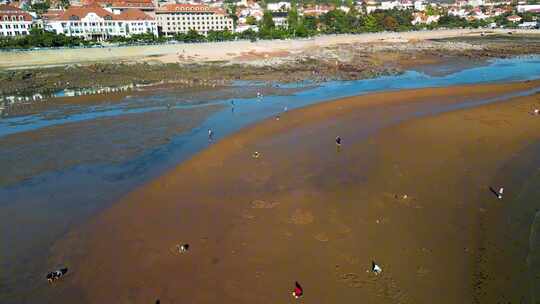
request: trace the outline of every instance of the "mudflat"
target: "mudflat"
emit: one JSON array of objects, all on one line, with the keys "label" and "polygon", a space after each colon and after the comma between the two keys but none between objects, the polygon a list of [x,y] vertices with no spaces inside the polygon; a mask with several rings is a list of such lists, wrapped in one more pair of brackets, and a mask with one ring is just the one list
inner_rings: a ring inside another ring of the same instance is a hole
[{"label": "mudflat", "polygon": [[[358,301],[369,303],[471,303],[519,302],[529,292],[522,269],[525,261],[512,259],[511,252],[522,252],[528,244],[515,245],[507,252],[509,234],[499,234],[493,226],[503,227],[509,219],[501,215],[503,203],[511,205],[515,180],[505,180],[499,170],[540,140],[540,117],[528,113],[539,105],[538,96],[512,97],[507,101],[437,114],[437,109],[449,109],[465,101],[479,101],[514,92],[538,88],[539,80],[519,83],[479,85],[379,93],[342,99],[295,110],[245,129],[216,143],[168,173],[132,193],[86,225],[56,245],[50,266],[65,265],[74,271],[54,288],[47,289],[45,298],[67,303],[153,303],[158,299],[163,303],[279,303],[296,302],[339,303]],[[290,295],[296,280],[304,287],[305,296],[297,301]],[[498,200],[487,188],[507,185],[504,200]],[[382,267],[383,273],[377,276],[369,272],[372,259]],[[189,243],[191,249],[182,255],[176,252],[175,245]],[[338,150],[333,138],[339,135],[344,141]],[[507,282],[512,288],[499,288]],[[260,158],[251,157],[256,150]]]}]

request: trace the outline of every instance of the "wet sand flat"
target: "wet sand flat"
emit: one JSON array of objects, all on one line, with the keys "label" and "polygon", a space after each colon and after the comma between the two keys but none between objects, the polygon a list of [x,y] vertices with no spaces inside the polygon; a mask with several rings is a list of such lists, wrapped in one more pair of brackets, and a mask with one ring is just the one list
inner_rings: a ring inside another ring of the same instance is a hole
[{"label": "wet sand flat", "polygon": [[[13,134],[0,138],[0,144],[3,148],[3,154],[0,158],[0,166],[7,172],[0,179],[0,185],[9,185],[45,172],[65,169],[79,164],[113,162],[119,163],[142,153],[146,150],[158,146],[171,140],[174,135],[188,131],[212,114],[223,107],[211,105],[204,107],[189,109],[176,109],[124,115],[120,117],[108,117],[47,127],[31,131]],[[97,128],[101,128],[101,132],[94,132]]]},{"label": "wet sand flat", "polygon": [[[480,269],[475,261],[490,257],[479,248],[490,248],[483,235],[490,232],[481,226],[480,215],[503,203],[487,192],[500,167],[517,153],[540,139],[540,119],[526,113],[538,105],[537,96],[517,97],[510,101],[415,119],[418,108],[429,111],[423,104],[451,105],[460,101],[480,99],[538,87],[539,82],[528,82],[400,91],[347,98],[286,113],[277,120],[268,120],[222,140],[157,180],[134,192],[56,246],[50,265],[67,265],[74,271],[58,287],[46,290],[46,298],[90,303],[151,303],[159,298],[162,303],[280,303],[294,302],[290,294],[295,279],[303,284],[306,296],[299,302],[340,303],[360,300],[369,303],[466,303],[480,299],[494,284],[481,276],[497,274],[497,269],[486,266]],[[384,268],[381,277],[367,273],[373,258]],[[185,242],[191,245],[189,253],[181,255],[174,252],[174,245]],[[343,137],[343,148],[338,152],[334,143],[335,135]],[[254,151],[260,152],[260,159],[251,158]],[[504,296],[513,299],[514,289]]]}]

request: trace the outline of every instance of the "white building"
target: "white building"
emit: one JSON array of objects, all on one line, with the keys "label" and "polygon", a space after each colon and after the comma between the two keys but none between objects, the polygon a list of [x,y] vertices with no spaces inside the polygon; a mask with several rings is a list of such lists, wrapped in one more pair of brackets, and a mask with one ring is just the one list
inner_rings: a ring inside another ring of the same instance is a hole
[{"label": "white building", "polygon": [[404,0],[400,1],[395,0],[393,1],[384,1],[380,2],[380,4],[377,8],[381,10],[389,10],[396,9],[400,10],[413,9],[414,7],[413,2],[408,0],[402,1]]},{"label": "white building", "polygon": [[492,16],[489,14],[485,14],[481,9],[477,7],[478,8],[474,8],[471,12],[471,17],[472,17],[476,20],[484,20],[489,18]]},{"label": "white building", "polygon": [[282,11],[286,11],[290,10],[291,6],[290,2],[278,2],[276,3],[269,3],[267,4],[267,8],[268,10],[273,12]]},{"label": "white building", "polygon": [[485,3],[485,1],[483,0],[468,0],[468,5],[474,7],[483,6]]},{"label": "white building", "polygon": [[341,5],[338,9],[346,13],[348,13],[350,11],[350,7],[342,5],[342,7]]},{"label": "white building", "polygon": [[10,37],[17,36],[28,35],[31,28],[35,25],[32,16],[26,12],[16,7],[2,4],[0,7],[0,37]]},{"label": "white building", "polygon": [[258,33],[259,29],[257,25],[240,24],[239,23],[235,29],[236,34],[237,33],[241,33],[248,30],[251,30]]},{"label": "white building", "polygon": [[204,5],[178,4],[169,4],[159,7],[156,11],[156,15],[158,26],[162,34],[168,36],[180,33],[186,33],[192,29],[196,31],[200,34],[207,35],[209,31],[220,31],[227,30],[234,31],[233,25],[233,21],[223,10],[214,8]]},{"label": "white building", "polygon": [[535,4],[533,5],[518,5],[517,7],[517,11],[521,13],[529,11],[538,12],[540,12],[540,4]]},{"label": "white building", "polygon": [[86,39],[99,39],[97,40],[107,39],[116,36],[129,37],[136,34],[141,34],[150,33],[157,36],[157,25],[155,19],[139,10],[133,9],[127,9],[120,13],[116,14],[99,6],[73,6],[68,9],[58,16],[51,18],[45,22],[45,29],[69,36],[80,37]]},{"label": "white building", "polygon": [[400,3],[401,9],[407,10],[408,9],[414,9],[414,3],[410,0],[402,0]]},{"label": "white building", "polygon": [[538,23],[537,21],[534,21],[530,22],[524,22],[518,25],[519,28],[526,28],[531,29],[536,28],[538,27]]},{"label": "white building", "polygon": [[391,10],[400,6],[400,3],[397,1],[382,1],[380,4],[379,9],[384,10]]},{"label": "white building", "polygon": [[246,23],[246,18],[251,16],[251,17],[255,18],[256,21],[260,21],[262,18],[263,14],[264,14],[262,9],[258,8],[242,8],[239,12],[238,14],[240,23]]},{"label": "white building", "polygon": [[286,12],[272,12],[272,19],[276,27],[287,27],[288,23],[288,13]]},{"label": "white building", "polygon": [[412,25],[421,24],[429,24],[438,22],[439,18],[440,20],[440,15],[431,15],[429,16],[422,12],[418,12],[413,14],[413,20],[411,21]]},{"label": "white building", "polygon": [[462,18],[464,18],[468,16],[468,12],[465,9],[461,8],[454,7],[448,10],[448,15],[452,16],[456,16]]},{"label": "white building", "polygon": [[424,11],[426,9],[426,5],[425,5],[424,1],[420,0],[416,0],[418,1],[414,1],[414,10],[419,11]]}]

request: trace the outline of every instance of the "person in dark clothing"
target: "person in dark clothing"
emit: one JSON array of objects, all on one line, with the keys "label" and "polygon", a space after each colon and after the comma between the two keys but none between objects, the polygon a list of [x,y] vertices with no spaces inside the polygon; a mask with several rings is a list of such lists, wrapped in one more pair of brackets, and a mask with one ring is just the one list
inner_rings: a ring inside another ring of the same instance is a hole
[{"label": "person in dark clothing", "polygon": [[341,148],[342,140],[340,136],[337,136],[335,140],[336,144],[337,151],[339,152]]},{"label": "person in dark clothing", "polygon": [[49,283],[51,283],[59,279],[64,275],[67,273],[68,269],[67,268],[63,268],[49,273],[46,276],[46,277]]}]

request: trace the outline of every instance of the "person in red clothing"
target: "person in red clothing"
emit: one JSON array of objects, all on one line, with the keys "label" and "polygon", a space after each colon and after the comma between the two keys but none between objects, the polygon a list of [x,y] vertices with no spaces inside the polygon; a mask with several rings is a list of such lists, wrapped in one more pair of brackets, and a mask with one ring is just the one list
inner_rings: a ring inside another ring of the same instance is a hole
[{"label": "person in red clothing", "polygon": [[297,282],[295,282],[295,287],[292,293],[295,298],[297,299],[303,296],[303,290],[299,283]]}]

